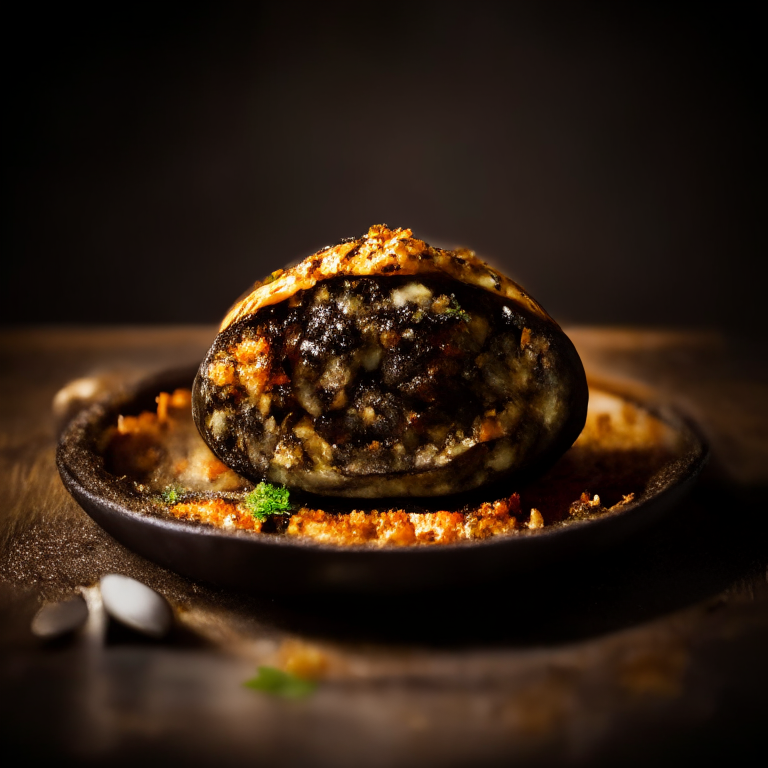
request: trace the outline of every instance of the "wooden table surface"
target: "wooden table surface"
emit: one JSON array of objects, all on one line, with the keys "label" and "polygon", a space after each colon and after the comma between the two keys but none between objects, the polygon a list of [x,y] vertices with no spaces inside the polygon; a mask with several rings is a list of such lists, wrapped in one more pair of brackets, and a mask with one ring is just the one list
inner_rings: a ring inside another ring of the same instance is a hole
[{"label": "wooden table surface", "polygon": [[[57,429],[65,413],[52,407],[56,393],[73,379],[87,378],[106,390],[158,370],[199,361],[215,335],[211,327],[5,329],[0,337],[0,475],[4,496],[0,519],[0,720],[5,750],[22,750],[28,762],[55,760],[57,765],[130,765],[184,760],[187,765],[447,765],[630,765],[741,764],[761,743],[768,686],[768,556],[765,495],[768,491],[768,366],[756,347],[711,333],[581,327],[569,330],[591,376],[644,390],[675,405],[697,421],[711,445],[711,462],[692,495],[663,522],[611,551],[483,590],[370,599],[248,597],[188,581],[132,554],[101,531],[64,491],[53,464]],[[174,609],[175,628],[166,641],[145,641],[107,623],[96,584],[109,571],[132,575],[166,595]],[[324,673],[315,694],[298,702],[276,698],[243,687],[259,665],[277,665],[298,654],[324,659]],[[30,633],[29,622],[41,603],[83,593],[91,610],[87,628],[68,643],[44,644]]]}]

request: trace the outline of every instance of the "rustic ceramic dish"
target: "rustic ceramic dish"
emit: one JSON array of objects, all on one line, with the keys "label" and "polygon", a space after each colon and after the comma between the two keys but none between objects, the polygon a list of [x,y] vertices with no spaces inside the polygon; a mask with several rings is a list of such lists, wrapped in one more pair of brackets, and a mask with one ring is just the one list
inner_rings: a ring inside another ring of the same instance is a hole
[{"label": "rustic ceramic dish", "polygon": [[153,408],[157,393],[191,385],[194,369],[163,373],[129,390],[112,395],[80,412],[63,431],[57,453],[57,465],[65,486],[91,518],[119,542],[148,559],[188,577],[224,587],[254,592],[301,593],[325,592],[392,593],[483,583],[515,572],[534,571],[611,546],[664,516],[688,493],[707,459],[707,447],[695,428],[676,411],[651,403],[631,403],[652,414],[673,430],[686,449],[654,475],[643,492],[621,508],[590,519],[481,540],[430,546],[418,545],[405,547],[335,546],[278,535],[225,530],[160,515],[145,498],[139,497],[128,481],[107,472],[99,449],[106,429],[116,422],[118,414],[136,413]]}]

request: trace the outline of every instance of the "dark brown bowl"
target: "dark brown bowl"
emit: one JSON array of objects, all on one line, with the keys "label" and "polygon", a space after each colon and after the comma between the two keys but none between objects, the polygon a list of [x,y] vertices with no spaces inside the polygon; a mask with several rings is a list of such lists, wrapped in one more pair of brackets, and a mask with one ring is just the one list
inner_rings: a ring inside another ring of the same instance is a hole
[{"label": "dark brown bowl", "polygon": [[67,489],[96,523],[123,545],[154,562],[196,580],[245,591],[304,594],[335,592],[358,593],[397,593],[488,582],[516,572],[534,571],[609,547],[664,516],[689,492],[708,457],[707,447],[695,428],[681,415],[668,407],[632,401],[668,425],[685,440],[686,452],[656,473],[643,493],[619,509],[591,519],[472,542],[404,547],[334,546],[272,534],[222,530],[205,525],[159,516],[158,511],[127,482],[108,473],[97,447],[105,429],[116,422],[118,414],[136,413],[153,408],[156,393],[192,385],[195,370],[176,370],[159,375],[126,392],[117,393],[79,413],[63,431],[57,451],[57,467]]}]

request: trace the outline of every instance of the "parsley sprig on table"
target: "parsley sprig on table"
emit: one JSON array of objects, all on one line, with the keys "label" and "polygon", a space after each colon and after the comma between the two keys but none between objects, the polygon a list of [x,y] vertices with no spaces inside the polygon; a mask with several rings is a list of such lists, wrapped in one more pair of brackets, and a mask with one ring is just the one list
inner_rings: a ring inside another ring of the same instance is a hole
[{"label": "parsley sprig on table", "polygon": [[289,489],[261,482],[251,492],[247,494],[244,500],[244,505],[255,519],[264,522],[270,515],[287,515],[291,513],[291,505],[289,501]]},{"label": "parsley sprig on table", "polygon": [[244,683],[246,687],[284,698],[303,698],[314,692],[317,686],[315,682],[269,666],[260,666],[256,677],[249,680]]}]

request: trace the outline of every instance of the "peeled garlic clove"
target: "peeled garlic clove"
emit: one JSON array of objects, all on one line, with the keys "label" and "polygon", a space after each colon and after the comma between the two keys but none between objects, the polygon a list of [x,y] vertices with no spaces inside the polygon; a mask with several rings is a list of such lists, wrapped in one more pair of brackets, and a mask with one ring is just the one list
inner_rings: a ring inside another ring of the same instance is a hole
[{"label": "peeled garlic clove", "polygon": [[154,638],[160,639],[169,633],[172,625],[172,611],[165,598],[141,582],[121,574],[109,574],[101,577],[100,584],[103,605],[110,617],[136,631]]},{"label": "peeled garlic clove", "polygon": [[88,617],[88,609],[84,599],[78,594],[66,600],[47,604],[41,607],[33,619],[31,625],[31,630],[35,636],[48,640],[63,636],[77,631],[83,627]]}]

